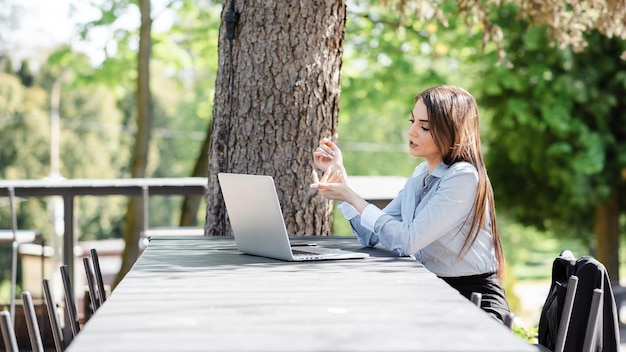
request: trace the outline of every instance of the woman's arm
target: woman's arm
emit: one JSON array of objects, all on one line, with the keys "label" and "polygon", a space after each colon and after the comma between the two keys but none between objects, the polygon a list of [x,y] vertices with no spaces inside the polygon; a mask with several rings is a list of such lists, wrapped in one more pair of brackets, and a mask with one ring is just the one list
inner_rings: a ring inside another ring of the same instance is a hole
[{"label": "woman's arm", "polygon": [[[362,245],[372,247],[379,243],[378,235],[369,229],[364,227],[361,223],[361,215],[351,204],[342,202],[338,204],[337,208],[349,222],[353,232]],[[401,208],[402,190],[383,210],[387,214],[397,219],[401,219]],[[374,207],[374,204],[369,206]]]}]

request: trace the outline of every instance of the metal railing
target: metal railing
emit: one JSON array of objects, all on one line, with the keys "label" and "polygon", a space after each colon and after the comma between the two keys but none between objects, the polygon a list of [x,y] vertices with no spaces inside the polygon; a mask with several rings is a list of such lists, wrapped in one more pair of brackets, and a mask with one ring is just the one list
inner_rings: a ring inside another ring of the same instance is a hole
[{"label": "metal railing", "polygon": [[152,195],[206,196],[208,184],[207,178],[201,177],[189,177],[187,178],[140,178],[118,179],[67,179],[59,178],[35,180],[8,180],[0,181],[0,196],[6,196],[10,198],[12,222],[12,270],[11,315],[14,320],[15,293],[17,270],[17,257],[18,231],[16,217],[15,201],[17,197],[36,197],[61,196],[63,200],[64,218],[63,249],[63,263],[68,266],[69,272],[73,277],[74,269],[74,247],[75,243],[74,214],[74,200],[75,196],[96,195],[115,195],[138,196],[143,197],[144,210],[143,231],[147,230],[148,223],[147,204],[148,197]]}]

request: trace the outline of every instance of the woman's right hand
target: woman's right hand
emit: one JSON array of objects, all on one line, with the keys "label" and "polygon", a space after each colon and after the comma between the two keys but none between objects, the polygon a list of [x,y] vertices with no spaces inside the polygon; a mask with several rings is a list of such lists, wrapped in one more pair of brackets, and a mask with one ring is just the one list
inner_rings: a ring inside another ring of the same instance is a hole
[{"label": "woman's right hand", "polygon": [[313,153],[315,165],[319,170],[325,171],[331,168],[334,170],[342,170],[343,166],[342,153],[338,146],[328,138],[323,138],[320,142],[319,146]]}]

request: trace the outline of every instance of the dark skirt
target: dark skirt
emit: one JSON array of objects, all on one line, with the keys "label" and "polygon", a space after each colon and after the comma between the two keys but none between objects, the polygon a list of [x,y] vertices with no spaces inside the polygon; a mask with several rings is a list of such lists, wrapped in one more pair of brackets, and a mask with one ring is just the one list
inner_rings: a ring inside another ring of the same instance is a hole
[{"label": "dark skirt", "polygon": [[458,291],[469,300],[473,292],[482,294],[481,308],[498,320],[503,321],[510,311],[505,295],[505,292],[498,278],[496,273],[488,273],[484,274],[458,277],[439,277]]}]

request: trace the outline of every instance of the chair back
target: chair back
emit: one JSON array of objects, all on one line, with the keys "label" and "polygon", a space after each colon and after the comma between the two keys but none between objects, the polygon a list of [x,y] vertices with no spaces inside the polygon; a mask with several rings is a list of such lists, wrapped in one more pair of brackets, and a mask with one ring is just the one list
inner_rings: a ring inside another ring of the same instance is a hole
[{"label": "chair back", "polygon": [[0,312],[0,328],[4,342],[6,352],[19,352],[16,338],[10,313],[4,310]]},{"label": "chair back", "polygon": [[25,315],[27,328],[31,345],[32,351],[35,352],[43,352],[44,350],[43,344],[39,328],[39,325],[37,321],[36,314],[32,298],[32,296],[29,291],[22,291],[22,298],[24,306],[24,313]]},{"label": "chair back", "polygon": [[106,300],[106,292],[99,260],[99,258],[96,248],[91,248],[90,252],[96,280],[96,284],[98,291],[100,303],[101,306]]},{"label": "chair back", "polygon": [[574,302],[574,300],[578,284],[578,277],[574,276],[570,276],[568,280],[568,284],[564,303],[563,307],[563,311],[561,316],[558,331],[556,337],[555,347],[554,352],[563,352],[565,345],[566,338],[572,313]]},{"label": "chair back", "polygon": [[568,351],[593,351],[602,349],[606,351],[618,350],[620,342],[619,323],[617,317],[616,306],[611,287],[611,281],[605,266],[593,257],[585,256],[576,259],[570,251],[563,251],[553,262],[551,287],[542,310],[538,327],[538,343],[555,352]]},{"label": "chair back", "polygon": [[472,300],[470,301],[476,305],[476,306],[481,307],[482,299],[482,294],[478,292],[472,292],[470,300]]},{"label": "chair back", "polygon": [[83,259],[88,287],[90,302],[92,313],[95,313],[100,306],[100,297],[96,285],[96,281],[93,264],[90,257],[84,257]]},{"label": "chair back", "polygon": [[69,319],[69,323],[71,332],[72,339],[80,332],[80,327],[73,290],[70,278],[68,266],[63,264],[60,268],[61,276],[64,288],[65,298],[65,311]]},{"label": "chair back", "polygon": [[62,327],[58,313],[57,308],[56,302],[48,279],[43,279],[44,300],[47,307],[47,310],[52,332],[56,352],[62,352],[71,340],[65,341],[63,336]]}]

